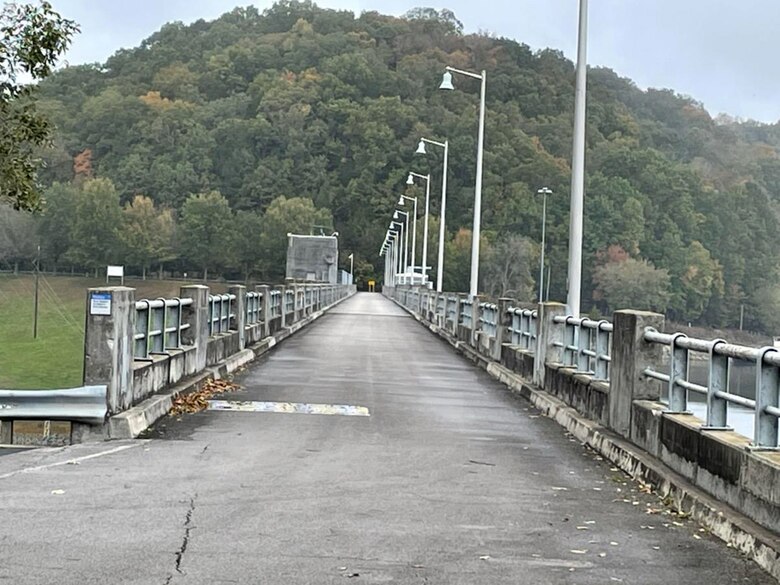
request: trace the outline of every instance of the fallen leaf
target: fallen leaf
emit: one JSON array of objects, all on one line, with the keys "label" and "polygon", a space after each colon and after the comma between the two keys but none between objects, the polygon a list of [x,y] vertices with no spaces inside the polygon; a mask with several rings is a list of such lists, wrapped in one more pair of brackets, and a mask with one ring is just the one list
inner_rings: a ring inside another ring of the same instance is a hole
[{"label": "fallen leaf", "polygon": [[61,495],[65,494],[65,490],[59,489],[54,489],[56,490],[52,490],[51,493],[53,495]]},{"label": "fallen leaf", "polygon": [[483,555],[478,558],[481,560],[487,560],[491,559],[490,555]]},{"label": "fallen leaf", "polygon": [[569,551],[574,554],[587,554],[588,551],[586,550],[573,549]]}]

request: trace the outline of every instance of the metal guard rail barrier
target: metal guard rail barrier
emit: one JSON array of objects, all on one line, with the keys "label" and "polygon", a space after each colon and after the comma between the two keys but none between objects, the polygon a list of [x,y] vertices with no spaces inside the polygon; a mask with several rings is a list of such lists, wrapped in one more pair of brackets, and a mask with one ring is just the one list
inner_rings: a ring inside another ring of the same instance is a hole
[{"label": "metal guard rail barrier", "polygon": [[211,336],[229,331],[231,327],[231,322],[235,315],[233,312],[233,302],[236,298],[234,294],[220,294],[216,295],[209,295],[208,299],[209,311],[209,335]]},{"label": "metal guard rail barrier", "polygon": [[295,295],[294,290],[284,290],[284,309],[285,315],[288,314],[294,313],[295,309]]},{"label": "metal guard rail barrier", "polygon": [[508,312],[511,316],[511,324],[509,328],[510,336],[510,341],[512,345],[518,346],[522,349],[535,353],[537,333],[537,319],[538,311],[536,310],[509,307]]},{"label": "metal guard rail barrier", "polygon": [[591,319],[571,316],[560,316],[554,318],[554,322],[565,326],[563,343],[554,341],[553,345],[564,349],[563,364],[569,366],[574,366],[580,371],[593,375],[595,379],[609,381],[609,365],[611,361],[610,350],[613,324],[605,320],[596,321]]},{"label": "metal guard rail barrier", "polygon": [[[729,403],[753,410],[755,415],[753,441],[754,447],[774,449],[778,447],[778,420],[780,412],[780,351],[774,347],[754,348],[731,344],[721,339],[709,340],[689,338],[684,334],[663,334],[649,327],[644,334],[644,340],[649,343],[656,343],[670,347],[669,373],[657,372],[647,367],[642,373],[647,377],[666,383],[668,387],[668,410],[677,413],[686,412],[688,404],[688,392],[704,395],[707,399],[706,430],[728,430],[727,420]],[[756,399],[754,400],[729,392],[730,359],[756,364]],[[688,364],[690,351],[709,354],[707,387],[688,381]]]},{"label": "metal guard rail barrier", "polygon": [[450,321],[457,324],[458,318],[457,312],[457,308],[458,296],[448,295],[445,300],[445,320]]},{"label": "metal guard rail barrier", "polygon": [[262,315],[262,309],[263,293],[259,292],[246,292],[246,317],[245,319],[246,325],[252,325],[263,321],[264,315]]},{"label": "metal guard rail barrier", "polygon": [[278,290],[272,290],[270,293],[270,318],[278,318],[282,316],[282,292]]},{"label": "metal guard rail barrier", "polygon": [[473,300],[469,299],[465,299],[461,301],[461,306],[460,323],[465,327],[471,329],[473,324],[472,323],[472,314]]},{"label": "metal guard rail barrier", "polygon": [[190,327],[189,323],[183,323],[182,308],[192,304],[192,299],[184,298],[165,299],[161,298],[152,300],[143,299],[136,302],[136,314],[134,338],[134,359],[146,359],[151,353],[162,353],[169,349],[179,349],[182,345],[181,340],[182,332]]},{"label": "metal guard rail barrier", "polygon": [[479,327],[482,332],[493,338],[497,337],[498,313],[498,306],[492,303],[484,302],[479,304]]},{"label": "metal guard rail barrier", "polygon": [[97,385],[68,389],[44,390],[0,390],[0,419],[66,420],[90,424],[103,424],[108,413],[107,404],[107,385]]}]

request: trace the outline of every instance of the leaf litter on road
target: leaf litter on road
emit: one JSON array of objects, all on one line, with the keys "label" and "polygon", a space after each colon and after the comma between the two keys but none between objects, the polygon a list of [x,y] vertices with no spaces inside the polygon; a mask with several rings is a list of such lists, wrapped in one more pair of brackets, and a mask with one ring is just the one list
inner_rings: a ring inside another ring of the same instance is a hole
[{"label": "leaf litter on road", "polygon": [[228,380],[220,379],[209,379],[200,390],[184,395],[180,395],[175,398],[169,414],[173,416],[180,416],[184,414],[193,414],[205,410],[208,405],[208,401],[214,396],[239,390],[240,386]]}]

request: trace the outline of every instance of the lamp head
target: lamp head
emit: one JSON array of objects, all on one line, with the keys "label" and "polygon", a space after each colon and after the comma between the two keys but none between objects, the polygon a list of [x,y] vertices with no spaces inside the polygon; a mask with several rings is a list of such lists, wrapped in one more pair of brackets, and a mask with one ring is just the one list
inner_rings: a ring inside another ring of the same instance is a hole
[{"label": "lamp head", "polygon": [[397,204],[400,206],[404,206],[404,199],[402,195],[399,199]]},{"label": "lamp head", "polygon": [[409,174],[407,178],[406,183],[408,185],[414,185],[414,178],[412,174]]},{"label": "lamp head", "polygon": [[417,149],[414,154],[427,154],[426,150],[426,146],[424,140],[420,139]]},{"label": "lamp head", "polygon": [[443,75],[441,85],[440,83],[439,89],[444,90],[454,90],[454,87],[452,83],[452,74],[447,70]]},{"label": "lamp head", "polygon": [[398,218],[399,220],[399,215],[398,211],[394,211],[393,219],[397,220]]}]

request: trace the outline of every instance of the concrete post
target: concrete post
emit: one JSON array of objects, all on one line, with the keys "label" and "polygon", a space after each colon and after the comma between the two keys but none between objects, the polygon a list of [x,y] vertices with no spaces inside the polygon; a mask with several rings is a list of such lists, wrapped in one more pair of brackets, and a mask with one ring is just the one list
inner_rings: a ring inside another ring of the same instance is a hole
[{"label": "concrete post", "polygon": [[480,309],[480,304],[483,298],[478,295],[472,295],[473,302],[471,307],[472,317],[471,321],[472,325],[470,340],[470,345],[477,350],[479,349],[479,334],[480,324],[479,320],[481,312]]},{"label": "concrete post", "polygon": [[133,400],[133,364],[136,311],[135,306],[135,288],[121,287],[101,287],[88,289],[87,296],[83,381],[85,385],[105,384],[108,388],[107,397],[107,404],[110,415],[131,408]]},{"label": "concrete post", "polygon": [[13,435],[13,420],[0,420],[0,445],[8,445],[12,443]]},{"label": "concrete post", "polygon": [[275,288],[280,292],[281,306],[281,312],[280,328],[284,328],[287,324],[288,321],[286,313],[286,309],[287,305],[286,300],[286,287],[282,285]]},{"label": "concrete post", "polygon": [[451,331],[456,338],[458,333],[458,328],[460,321],[460,314],[462,307],[462,302],[463,296],[459,294],[455,294],[454,297],[455,301],[454,306],[454,313],[452,327]]},{"label": "concrete post", "polygon": [[196,349],[194,353],[194,362],[191,368],[187,368],[189,375],[202,371],[207,365],[207,351],[209,335],[209,309],[208,305],[209,287],[202,285],[188,285],[180,288],[180,298],[191,298],[193,302],[190,306],[184,307],[183,314],[183,320],[191,325],[182,332],[182,344],[187,345],[194,345]]},{"label": "concrete post", "polygon": [[534,360],[534,369],[533,382],[540,388],[545,388],[545,364],[558,362],[562,361],[563,350],[553,344],[563,342],[564,325],[555,323],[553,318],[566,315],[566,306],[560,303],[548,302],[538,304],[537,319],[537,336]]},{"label": "concrete post", "polygon": [[262,316],[263,320],[262,329],[262,338],[267,338],[270,334],[270,324],[271,302],[271,287],[264,285],[254,287],[256,291],[262,293]]},{"label": "concrete post", "polygon": [[614,312],[612,341],[610,352],[611,359],[610,367],[609,416],[610,427],[625,437],[630,437],[632,417],[632,408],[634,400],[647,400],[658,401],[660,397],[660,384],[645,377],[642,373],[645,368],[650,367],[657,371],[663,371],[663,346],[645,342],[643,337],[645,329],[650,326],[662,332],[665,321],[664,316],[656,313],[627,310]]},{"label": "concrete post", "polygon": [[230,329],[238,330],[239,350],[243,350],[246,346],[246,286],[242,285],[233,285],[228,288],[228,294],[235,295],[234,308],[233,312],[234,316],[230,323]]},{"label": "concrete post", "polygon": [[503,349],[503,344],[508,343],[511,338],[509,333],[512,323],[512,317],[508,312],[509,307],[516,305],[516,300],[511,298],[502,298],[498,300],[497,304],[498,308],[497,329],[495,344],[492,357],[496,361],[501,362]]}]

